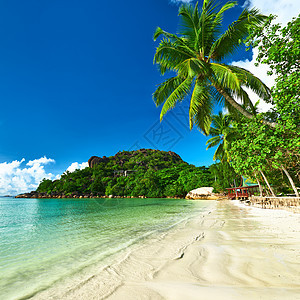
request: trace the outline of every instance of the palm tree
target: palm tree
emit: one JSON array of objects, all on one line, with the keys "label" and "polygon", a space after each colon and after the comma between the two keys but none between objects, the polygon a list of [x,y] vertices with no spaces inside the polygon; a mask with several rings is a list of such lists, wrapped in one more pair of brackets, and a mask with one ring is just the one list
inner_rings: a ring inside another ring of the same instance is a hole
[{"label": "palm tree", "polygon": [[[233,53],[238,49],[241,42],[248,34],[250,26],[259,26],[267,19],[264,15],[259,14],[257,9],[244,10],[236,21],[231,24],[225,32],[221,33],[223,16],[225,11],[235,6],[236,2],[229,1],[219,9],[213,0],[204,0],[202,10],[198,10],[198,2],[194,7],[190,5],[180,6],[179,13],[181,24],[178,35],[169,33],[158,27],[155,32],[154,40],[163,35],[154,57],[154,63],[158,64],[162,76],[168,71],[175,72],[176,76],[171,77],[159,85],[152,96],[157,106],[163,104],[160,116],[161,121],[165,114],[177,104],[189,96],[190,100],[189,111],[189,123],[191,129],[194,124],[206,134],[208,134],[212,116],[213,106],[217,103],[223,103],[229,110],[234,108],[248,118],[252,118],[253,114],[244,109],[235,99],[239,99],[244,105],[253,107],[248,95],[244,88],[249,88],[264,100],[270,99],[270,91],[264,83],[250,72],[242,68],[223,63],[224,59]],[[275,127],[276,123],[262,121],[270,126]]]},{"label": "palm tree", "polygon": [[213,137],[206,141],[207,149],[218,146],[213,156],[213,160],[219,160],[222,162],[229,161],[229,154],[230,144],[236,137],[237,132],[231,125],[231,119],[230,115],[226,114],[226,115],[219,111],[219,114],[212,117],[212,125],[210,128],[209,134]]}]

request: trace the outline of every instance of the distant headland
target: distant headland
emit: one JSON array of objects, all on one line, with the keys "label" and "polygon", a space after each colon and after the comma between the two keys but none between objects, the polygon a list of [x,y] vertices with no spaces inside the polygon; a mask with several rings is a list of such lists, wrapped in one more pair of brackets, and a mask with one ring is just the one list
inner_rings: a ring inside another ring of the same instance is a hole
[{"label": "distant headland", "polygon": [[92,156],[88,161],[89,167],[82,170],[77,170],[73,172],[66,172],[57,180],[44,179],[35,191],[18,195],[16,198],[103,198],[107,197],[144,198],[148,197],[153,198],[169,197],[176,198],[180,198],[185,197],[188,192],[196,188],[203,186],[211,186],[213,183],[213,176],[207,167],[197,167],[182,160],[180,156],[174,152],[170,151],[163,151],[151,149],[141,149],[133,151],[124,151],[116,153],[114,156],[106,157]]}]

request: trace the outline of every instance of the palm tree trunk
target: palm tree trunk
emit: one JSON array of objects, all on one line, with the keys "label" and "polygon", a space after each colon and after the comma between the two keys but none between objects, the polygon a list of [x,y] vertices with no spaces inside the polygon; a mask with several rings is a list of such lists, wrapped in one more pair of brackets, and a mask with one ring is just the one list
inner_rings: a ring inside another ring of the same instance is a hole
[{"label": "palm tree trunk", "polygon": [[260,171],[269,189],[273,197],[277,197],[276,196],[267,179],[262,171]]},{"label": "palm tree trunk", "polygon": [[259,181],[257,176],[255,176],[256,179],[259,186],[260,196],[261,198],[263,196],[263,192],[262,187],[260,183],[260,181]]},{"label": "palm tree trunk", "polygon": [[[225,99],[228,103],[242,114],[246,117],[246,118],[251,119],[255,116],[246,110],[229,95],[228,94],[226,91],[216,85],[214,86],[217,90]],[[273,128],[275,128],[278,124],[274,122],[270,122],[265,120],[262,120],[262,123],[269,126]]]},{"label": "palm tree trunk", "polygon": [[296,197],[299,197],[299,194],[293,180],[290,175],[286,169],[282,164],[281,166],[282,170],[283,170],[288,178],[293,189],[295,193]]},{"label": "palm tree trunk", "polygon": [[265,187],[264,187],[267,197],[271,196],[270,195],[269,190]]}]

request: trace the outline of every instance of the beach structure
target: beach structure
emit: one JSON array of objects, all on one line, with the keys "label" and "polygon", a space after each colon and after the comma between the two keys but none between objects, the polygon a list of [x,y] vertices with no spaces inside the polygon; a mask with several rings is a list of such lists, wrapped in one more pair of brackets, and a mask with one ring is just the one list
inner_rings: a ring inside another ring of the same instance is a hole
[{"label": "beach structure", "polygon": [[237,187],[227,188],[227,198],[230,200],[241,200],[245,203],[249,205],[261,208],[276,209],[283,209],[295,212],[300,213],[300,197],[291,196],[275,197],[263,195],[261,196],[254,195],[259,193],[259,185],[253,185],[251,186],[243,186]]},{"label": "beach structure", "polygon": [[254,193],[259,192],[259,186],[257,185],[252,185],[250,186],[244,186],[227,188],[227,195],[228,199],[233,200],[248,200]]},{"label": "beach structure", "polygon": [[266,208],[271,209],[283,209],[295,212],[300,213],[300,198],[298,197],[269,197],[263,196],[265,197],[258,196],[254,196],[254,195],[249,198],[249,204],[253,206],[266,209]]}]

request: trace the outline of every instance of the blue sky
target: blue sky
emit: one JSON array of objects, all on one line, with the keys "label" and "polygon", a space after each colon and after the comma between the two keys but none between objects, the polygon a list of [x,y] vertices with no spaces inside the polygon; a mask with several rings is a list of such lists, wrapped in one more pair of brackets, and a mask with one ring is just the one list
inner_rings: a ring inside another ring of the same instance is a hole
[{"label": "blue sky", "polygon": [[[39,176],[50,173],[54,176],[63,172],[74,162],[84,163],[93,155],[105,156],[113,155],[118,151],[141,147],[176,151],[185,161],[198,165],[212,165],[213,150],[206,151],[205,143],[207,139],[198,130],[188,131],[185,117],[181,115],[184,105],[167,116],[161,124],[158,124],[160,109],[156,108],[152,100],[152,95],[157,84],[163,80],[153,62],[153,57],[157,44],[151,39],[157,25],[170,32],[176,32],[178,27],[178,8],[181,2],[168,0],[96,1],[60,0],[48,1],[34,0],[24,1],[23,0],[0,1],[0,95],[1,99],[0,122],[0,165],[6,166],[13,161],[33,161],[45,157],[52,160],[39,167],[48,169]],[[236,18],[242,9],[239,5],[224,16],[227,25]],[[231,58],[236,61],[245,60],[251,61],[252,53],[241,51]],[[158,134],[164,132],[164,138]],[[5,176],[9,176],[8,170]]]}]

